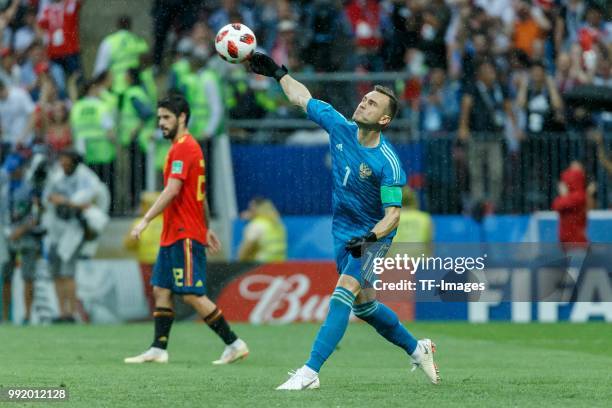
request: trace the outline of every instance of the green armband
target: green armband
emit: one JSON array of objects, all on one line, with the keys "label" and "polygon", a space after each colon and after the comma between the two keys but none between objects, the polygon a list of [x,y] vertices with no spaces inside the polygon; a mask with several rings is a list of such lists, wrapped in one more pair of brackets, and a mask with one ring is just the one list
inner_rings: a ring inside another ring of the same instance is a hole
[{"label": "green armband", "polygon": [[401,203],[402,199],[402,188],[398,186],[381,186],[381,200],[383,204],[394,204]]}]

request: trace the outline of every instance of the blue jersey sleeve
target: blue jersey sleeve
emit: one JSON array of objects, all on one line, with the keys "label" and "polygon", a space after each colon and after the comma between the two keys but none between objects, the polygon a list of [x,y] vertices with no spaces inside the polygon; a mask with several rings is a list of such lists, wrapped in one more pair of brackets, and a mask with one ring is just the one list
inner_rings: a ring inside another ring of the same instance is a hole
[{"label": "blue jersey sleeve", "polygon": [[[381,187],[403,187],[407,181],[407,177],[403,169],[400,161],[394,151],[385,146],[382,150],[385,157],[385,163],[382,169]],[[401,194],[396,202],[389,202],[383,203],[384,207],[395,206],[401,207]]]},{"label": "blue jersey sleeve", "polygon": [[351,131],[351,126],[354,126],[341,114],[337,111],[328,103],[312,98],[307,105],[307,114],[308,118],[316,123],[324,129],[330,136],[330,140],[332,143],[341,142],[344,135]]}]

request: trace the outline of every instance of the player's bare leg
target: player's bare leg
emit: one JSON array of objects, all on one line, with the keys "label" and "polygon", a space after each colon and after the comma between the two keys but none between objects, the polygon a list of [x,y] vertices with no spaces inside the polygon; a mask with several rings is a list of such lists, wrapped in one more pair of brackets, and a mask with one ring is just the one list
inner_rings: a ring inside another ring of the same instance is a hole
[{"label": "player's bare leg", "polygon": [[172,294],[171,290],[164,288],[153,286],[153,293],[155,300],[155,312],[153,313],[155,321],[155,331],[154,340],[150,348],[142,354],[124,359],[124,363],[143,363],[148,362],[167,363],[169,356],[166,350],[169,338],[170,331],[174,318]]},{"label": "player's bare leg", "polygon": [[394,312],[383,304],[376,300],[376,290],[372,288],[365,288],[357,295],[353,309],[354,314],[369,324],[376,329],[378,333],[390,342],[405,350],[411,356],[413,368],[413,371],[418,368],[422,369],[424,373],[433,384],[438,384],[440,380],[439,372],[433,358],[435,351],[435,344],[429,339],[417,340],[404,328]]},{"label": "player's bare leg", "polygon": [[289,372],[291,377],[284,383],[275,389],[280,390],[295,390],[316,389],[320,387],[318,373],[322,365],[329,357],[336,348],[344,334],[348,325],[348,321],[355,297],[362,289],[358,280],[351,276],[342,274],[339,278],[330,302],[329,310],[324,323],[321,327],[314,342],[310,357],[306,364],[294,372]]},{"label": "player's bare leg", "polygon": [[213,361],[214,365],[228,364],[247,357],[250,352],[245,342],[237,337],[228,324],[223,315],[221,310],[206,296],[184,295],[183,300],[188,304],[194,308],[208,326],[212,330],[219,336],[226,346],[221,356],[218,360]]}]

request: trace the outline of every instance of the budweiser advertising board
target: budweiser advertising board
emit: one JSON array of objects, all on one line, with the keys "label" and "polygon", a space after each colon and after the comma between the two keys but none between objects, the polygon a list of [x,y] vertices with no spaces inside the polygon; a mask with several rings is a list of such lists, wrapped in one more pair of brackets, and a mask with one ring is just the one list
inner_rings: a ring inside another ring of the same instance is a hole
[{"label": "budweiser advertising board", "polygon": [[[331,262],[286,262],[256,266],[247,272],[236,277],[221,289],[216,301],[228,320],[255,323],[281,323],[323,321],[328,310],[329,300],[338,279],[335,264]],[[402,320],[411,320],[413,316],[413,302],[385,302],[396,311]]]}]

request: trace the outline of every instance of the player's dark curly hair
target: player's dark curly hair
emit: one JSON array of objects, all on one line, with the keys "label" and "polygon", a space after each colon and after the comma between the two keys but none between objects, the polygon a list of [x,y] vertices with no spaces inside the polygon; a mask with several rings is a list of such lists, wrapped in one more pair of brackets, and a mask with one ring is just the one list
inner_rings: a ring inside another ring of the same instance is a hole
[{"label": "player's dark curly hair", "polygon": [[398,100],[394,92],[389,88],[385,86],[379,85],[375,85],[374,91],[381,93],[385,95],[389,98],[388,110],[388,114],[392,121],[397,114],[399,107]]},{"label": "player's dark curly hair", "polygon": [[174,114],[178,117],[183,112],[186,116],[185,124],[189,123],[190,113],[190,108],[188,103],[184,96],[180,93],[169,93],[165,98],[161,99],[158,103],[158,108],[164,108],[168,110]]}]

